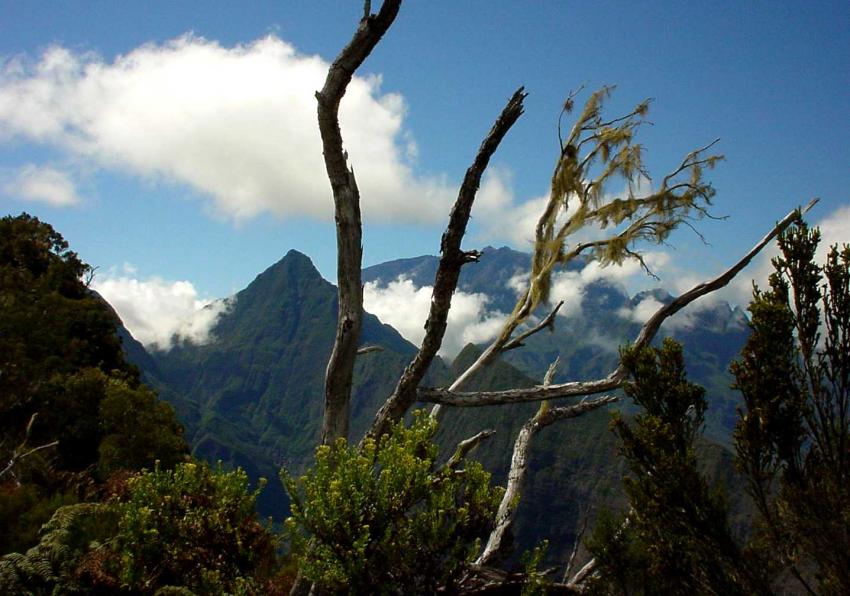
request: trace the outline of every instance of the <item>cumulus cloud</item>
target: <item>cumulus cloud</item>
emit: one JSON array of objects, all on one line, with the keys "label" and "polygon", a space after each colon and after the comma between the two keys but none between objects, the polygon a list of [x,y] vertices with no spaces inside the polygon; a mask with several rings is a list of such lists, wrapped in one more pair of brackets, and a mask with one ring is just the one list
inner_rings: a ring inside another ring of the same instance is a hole
[{"label": "cumulus cloud", "polygon": [[[717,293],[717,298],[726,300],[734,304],[744,307],[751,301],[754,281],[761,288],[767,288],[769,275],[774,271],[771,260],[780,253],[775,241],[763,249],[751,265],[740,274],[723,290]],[[819,227],[821,234],[821,241],[816,254],[816,261],[821,264],[825,262],[828,250],[832,245],[850,243],[850,205],[844,205],[839,207],[819,220],[809,219],[810,225]]]},{"label": "cumulus cloud", "polygon": [[[151,349],[168,350],[178,341],[189,341],[195,344],[205,344],[213,339],[211,332],[220,317],[233,304],[228,300],[215,300],[201,299],[191,281],[168,281],[155,277],[143,281],[128,275],[97,277],[90,286],[105,298],[114,308],[133,337]],[[135,271],[132,266],[125,265],[124,272]]]},{"label": "cumulus cloud", "polygon": [[512,175],[510,170],[504,167],[490,166],[486,171],[476,198],[473,215],[481,225],[480,234],[489,239],[505,241],[523,250],[529,250],[533,244],[536,224],[548,200],[548,196],[535,197],[524,201],[517,201],[512,185]]},{"label": "cumulus cloud", "polygon": [[[62,149],[88,163],[148,179],[184,185],[208,199],[217,213],[238,220],[269,212],[280,217],[302,215],[330,219],[332,207],[316,122],[314,92],[322,87],[328,64],[320,57],[300,54],[293,46],[274,36],[231,47],[188,35],[160,45],[150,43],[109,61],[90,53],[78,53],[62,47],[50,47],[34,62],[18,59],[7,61],[0,71],[0,137],[20,137]],[[442,221],[455,194],[442,178],[417,176],[413,170],[416,145],[403,123],[407,107],[400,94],[382,92],[380,76],[353,78],[340,109],[341,126],[362,193],[364,215],[373,220]]]},{"label": "cumulus cloud", "polygon": [[[364,308],[369,312],[374,314],[383,322],[392,326],[404,337],[416,345],[420,344],[425,335],[424,325],[430,306],[431,295],[433,288],[429,286],[416,287],[410,279],[401,276],[385,286],[381,286],[376,282],[367,282],[364,287]],[[504,313],[488,311],[489,298],[485,294],[456,291],[452,299],[452,307],[448,317],[447,327],[440,353],[443,357],[454,358],[467,343],[482,343],[494,337],[500,328],[505,317]]]},{"label": "cumulus cloud", "polygon": [[828,251],[829,247],[835,244],[841,245],[850,243],[850,205],[844,205],[831,213],[817,223],[820,229],[822,237],[821,244],[819,248],[818,258],[820,262],[824,262]]},{"label": "cumulus cloud", "polygon": [[7,176],[2,188],[4,193],[15,198],[33,202],[44,203],[56,207],[66,207],[74,205],[80,202],[74,182],[68,174],[52,167],[29,164],[18,169],[13,175]]},{"label": "cumulus cloud", "polygon": [[[601,267],[598,262],[591,261],[578,271],[561,270],[553,273],[551,282],[550,299],[554,304],[563,299],[564,305],[558,314],[565,317],[576,317],[582,315],[582,305],[588,285],[599,282],[619,288],[624,292],[630,292],[637,288],[646,289],[647,281],[652,281],[638,261],[628,260],[619,265]],[[670,259],[668,254],[655,251],[645,252],[644,258],[647,265],[651,270],[660,272],[669,267]],[[512,279],[510,283],[520,288],[519,282]]]}]

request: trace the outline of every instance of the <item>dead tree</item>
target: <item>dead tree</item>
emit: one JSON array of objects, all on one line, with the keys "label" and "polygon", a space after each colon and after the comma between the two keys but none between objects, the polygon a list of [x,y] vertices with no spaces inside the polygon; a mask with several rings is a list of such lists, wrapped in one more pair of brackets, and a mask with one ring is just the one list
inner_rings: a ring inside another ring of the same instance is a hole
[{"label": "dead tree", "polygon": [[[522,114],[525,91],[521,86],[511,97],[486,136],[464,178],[441,241],[441,250],[423,342],[378,413],[368,434],[379,438],[417,402],[458,407],[476,407],[509,403],[542,402],[536,414],[522,427],[516,440],[505,499],[494,523],[494,530],[475,567],[481,569],[500,554],[503,536],[513,522],[519,488],[524,478],[531,440],[536,432],[557,421],[572,418],[614,402],[616,397],[601,394],[615,390],[625,381],[625,369],[620,365],[604,378],[558,384],[550,382],[552,369],[542,385],[526,389],[462,392],[461,387],[472,374],[494,361],[501,353],[521,346],[525,339],[552,324],[560,303],[540,321],[533,319],[538,308],[548,304],[552,272],[579,258],[595,259],[603,266],[635,259],[652,275],[636,243],[663,243],[674,229],[706,216],[715,190],[703,178],[704,171],[713,167],[722,156],[706,154],[714,142],[691,153],[663,179],[658,189],[645,195],[638,192],[642,177],[649,177],[642,164],[640,146],[632,140],[643,122],[650,102],[644,101],[624,116],[604,119],[602,105],[613,89],[607,86],[591,95],[570,131],[559,130],[560,150],[552,176],[549,199],[537,225],[528,284],[498,335],[473,365],[448,388],[426,388],[419,386],[442,343],[451,302],[463,265],[480,259],[479,251],[464,251],[461,246],[481,177],[503,138]],[[379,11],[372,15],[370,1],[365,3],[364,14],[353,37],[330,66],[324,88],[316,94],[326,169],[334,197],[338,253],[339,314],[334,348],[327,367],[322,442],[326,444],[348,434],[353,365],[357,355],[362,309],[361,259],[362,233],[358,190],[353,168],[348,165],[338,121],[338,109],[347,86],[356,71],[391,26],[398,13],[402,0],[383,0]],[[696,286],[657,311],[643,326],[632,346],[648,346],[665,320],[695,300],[728,284],[792,219],[793,212],[780,221],[755,247],[719,277]],[[612,199],[606,195],[606,183],[616,178],[627,181],[626,195]],[[599,229],[599,238],[574,243],[576,231]],[[579,590],[581,581],[588,575],[586,568],[567,582],[570,590]],[[587,398],[574,404],[552,406],[550,400],[580,397]],[[561,117],[574,110],[575,93],[566,99]],[[481,432],[473,442],[486,438]]]},{"label": "dead tree", "polygon": [[363,308],[363,295],[361,279],[362,253],[362,230],[359,193],[353,169],[348,166],[338,119],[339,104],[354,74],[392,24],[399,10],[401,0],[386,0],[377,14],[370,14],[368,1],[365,7],[365,13],[352,39],[330,66],[323,89],[317,92],[318,118],[327,173],[333,193],[337,234],[338,321],[333,349],[326,371],[325,402],[322,431],[322,444],[329,444],[338,437],[348,437],[349,411],[354,361],[357,355]]},{"label": "dead tree", "polygon": [[13,449],[4,467],[0,471],[0,483],[7,474],[11,477],[12,481],[15,486],[20,486],[20,483],[14,470],[15,466],[24,459],[42,450],[54,447],[58,445],[58,441],[53,441],[36,447],[28,448],[28,443],[32,433],[32,429],[38,415],[36,412],[30,418],[26,427],[23,441],[19,446]]}]

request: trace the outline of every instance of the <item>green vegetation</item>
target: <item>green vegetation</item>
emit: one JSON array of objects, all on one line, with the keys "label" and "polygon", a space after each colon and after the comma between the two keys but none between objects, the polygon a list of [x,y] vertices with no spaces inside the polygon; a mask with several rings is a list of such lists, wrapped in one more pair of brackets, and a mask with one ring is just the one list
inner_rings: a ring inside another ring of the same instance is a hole
[{"label": "green vegetation", "polygon": [[174,417],[173,409],[166,403],[157,399],[156,395],[143,385],[133,387],[124,380],[113,378],[105,378],[105,391],[99,407],[99,418],[103,436],[98,449],[99,454],[97,468],[100,478],[106,478],[121,470],[138,470],[150,466],[155,460],[161,468],[169,469],[185,458],[186,446],[182,436],[182,431]]},{"label": "green vegetation", "polygon": [[138,470],[160,460],[163,466],[171,466],[184,457],[187,448],[172,409],[139,383],[139,371],[125,360],[115,329],[119,322],[112,309],[82,281],[93,273],[91,268],[80,260],[57,231],[37,219],[25,214],[0,218],[0,453],[6,468],[0,480],[0,528],[0,554],[33,546],[39,528],[59,506],[93,498],[109,475],[119,470]]},{"label": "green vegetation", "polygon": [[[194,457],[211,461],[223,461],[226,466],[244,468],[253,483],[260,477],[277,478],[281,463],[295,473],[302,473],[313,461],[321,420],[323,377],[335,334],[336,288],[322,277],[306,256],[291,250],[285,257],[265,271],[235,297],[232,307],[218,320],[215,330],[216,341],[205,345],[183,344],[167,352],[151,352],[151,363],[137,362],[163,395],[180,413]],[[415,348],[390,327],[381,324],[375,316],[367,315],[363,323],[363,343],[381,345],[385,350],[360,357],[355,367],[355,400],[352,406],[352,432],[362,434]],[[270,482],[258,499],[260,513],[282,520],[289,513],[289,499],[279,482]]]},{"label": "green vegetation", "polygon": [[113,488],[119,491],[105,502],[75,504],[58,509],[43,529],[39,543],[24,554],[12,553],[0,559],[0,588],[4,593],[71,594],[75,593],[188,594],[267,594],[274,590],[273,575],[276,569],[275,536],[256,519],[255,500],[257,492],[248,491],[247,478],[243,471],[211,470],[207,464],[189,463],[178,464],[173,470],[156,469],[132,476]]},{"label": "green vegetation", "polygon": [[615,417],[613,428],[634,476],[624,483],[631,507],[624,517],[603,519],[589,544],[600,565],[595,588],[599,593],[652,593],[767,594],[792,583],[808,593],[841,594],[850,593],[850,278],[850,247],[832,247],[823,267],[814,262],[820,234],[799,220],[778,238],[781,256],[774,259],[769,291],[755,290],[750,309],[752,334],[732,372],[745,401],[735,433],[736,460],[760,516],[754,532],[744,544],[734,539],[721,491],[710,486],[697,469],[693,442],[702,430],[705,402],[702,389],[686,381],[680,348],[674,344],[622,355],[633,379],[625,390],[642,409],[632,424]]},{"label": "green vegetation", "polygon": [[[220,325],[223,341],[214,347],[179,346],[173,359],[157,356],[159,380],[204,435],[198,440],[204,455],[229,454],[230,471],[187,460],[185,443],[171,408],[140,382],[138,371],[125,360],[115,331],[120,322],[108,306],[81,281],[90,271],[50,226],[26,215],[0,220],[0,368],[0,446],[5,463],[0,488],[0,592],[41,594],[106,593],[281,593],[288,582],[276,553],[278,539],[256,514],[262,482],[248,488],[259,471],[235,467],[254,452],[237,446],[255,440],[261,452],[298,454],[283,482],[293,505],[287,524],[293,563],[304,577],[335,593],[428,593],[456,587],[491,526],[500,495],[481,463],[463,460],[448,465],[449,447],[487,426],[501,429],[478,453],[498,483],[504,481],[511,436],[534,405],[456,412],[440,425],[422,413],[378,440],[355,447],[342,442],[318,448],[314,466],[301,475],[318,414],[315,406],[287,410],[270,392],[283,379],[253,374],[308,355],[299,346],[329,347],[332,325],[301,322],[307,312],[331,322],[334,300],[301,255],[291,255],[256,281]],[[833,248],[823,266],[814,263],[819,234],[799,222],[779,238],[781,251],[768,290],[756,290],[750,309],[752,334],[733,370],[744,404],[734,437],[738,467],[758,515],[755,526],[742,532],[740,496],[730,454],[701,442],[708,406],[703,390],[686,379],[683,350],[674,343],[621,355],[631,377],[624,390],[640,410],[634,416],[616,415],[611,435],[595,416],[541,433],[515,531],[518,544],[529,546],[547,537],[556,539],[525,561],[524,590],[547,590],[544,562],[565,560],[577,526],[595,519],[605,505],[629,510],[625,515],[601,514],[588,547],[599,565],[591,589],[597,593],[659,593],[769,594],[794,582],[811,593],[838,594],[850,591],[850,395],[850,248]],[[363,426],[410,349],[398,336],[369,321],[366,328],[390,353],[363,356],[357,364],[363,401],[354,403],[356,425]],[[496,362],[470,381],[469,389],[531,386],[535,382],[504,362]],[[304,366],[288,368],[299,399],[320,386],[320,374],[303,359]],[[271,326],[262,323],[274,294],[284,289],[295,294]],[[199,399],[202,385],[225,387],[203,402],[181,397],[179,384],[162,382],[191,370],[181,381]],[[264,429],[261,434],[217,433],[226,416]],[[250,368],[219,368],[247,345],[254,346]],[[283,444],[298,420],[315,421],[292,446]],[[455,373],[478,356],[477,349],[469,345],[454,363]],[[632,472],[622,491],[615,484],[625,465]],[[211,361],[210,369],[192,369],[202,357]],[[522,569],[521,560],[509,558],[505,566]],[[276,357],[287,337],[289,356]],[[614,438],[619,442],[622,459],[613,456]],[[728,500],[715,478],[732,490]]]},{"label": "green vegetation", "polygon": [[662,347],[623,352],[622,357],[632,380],[624,386],[626,394],[642,409],[629,423],[620,415],[614,414],[612,426],[632,475],[623,480],[630,505],[630,512],[619,518],[603,517],[589,545],[602,570],[596,588],[604,593],[674,594],[766,594],[768,584],[735,541],[729,522],[726,503],[721,492],[710,486],[698,468],[696,442],[703,426],[706,403],[703,389],[686,381],[681,347],[668,338]]},{"label": "green vegetation", "polygon": [[760,512],[762,522],[757,536],[777,568],[790,570],[802,583],[805,570],[815,568],[814,581],[824,594],[850,594],[850,246],[832,247],[823,267],[814,262],[820,234],[801,221],[778,240],[782,255],[774,260],[775,273],[770,277],[770,290],[755,290],[751,308],[753,333],[733,371],[746,406],[735,435],[739,463],[748,481],[749,491]]},{"label": "green vegetation", "polygon": [[292,516],[287,523],[294,540],[301,574],[328,590],[356,594],[433,594],[440,587],[451,587],[468,562],[477,557],[481,538],[487,537],[502,491],[489,486],[489,476],[477,462],[464,461],[462,466],[437,464],[437,447],[432,440],[437,428],[436,421],[420,410],[409,428],[400,422],[377,443],[367,438],[361,448],[350,446],[341,438],[334,445],[318,447],[315,467],[299,479],[283,473],[283,480],[292,499]]},{"label": "green vegetation", "polygon": [[131,478],[127,484],[127,497],[120,500],[117,509],[119,516],[115,547],[120,559],[120,584],[132,590],[149,591],[162,586],[181,586],[201,594],[253,592],[259,588],[258,580],[270,577],[274,569],[275,537],[256,518],[255,501],[260,489],[249,491],[247,477],[243,470],[225,472],[220,468],[214,471],[204,463],[179,464],[174,470],[156,470]]}]

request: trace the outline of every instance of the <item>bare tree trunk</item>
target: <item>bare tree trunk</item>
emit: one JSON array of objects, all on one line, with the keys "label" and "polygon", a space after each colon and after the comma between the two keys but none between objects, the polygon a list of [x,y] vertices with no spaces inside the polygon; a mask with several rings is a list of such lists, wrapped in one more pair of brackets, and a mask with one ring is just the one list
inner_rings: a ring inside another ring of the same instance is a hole
[{"label": "bare tree trunk", "polygon": [[[682,201],[687,197],[674,194],[677,187],[687,187],[691,197],[709,200],[713,190],[699,180],[668,188],[667,182],[683,171],[713,165],[717,157],[702,158],[702,149],[689,155],[676,172],[665,178],[662,191],[639,202],[626,235],[578,245],[564,257],[564,238],[572,229],[572,219],[555,231],[553,210],[571,192],[583,191],[583,202],[609,173],[630,169],[622,164],[607,169],[600,179],[567,187],[554,177],[552,199],[538,226],[538,244],[551,244],[558,249],[533,261],[532,283],[497,339],[449,389],[425,389],[418,387],[442,343],[451,302],[463,264],[479,258],[478,251],[462,251],[461,245],[481,177],[501,140],[522,113],[525,94],[522,88],[516,91],[487,135],[464,179],[441,242],[441,254],[424,339],[417,354],[404,371],[393,392],[380,409],[369,434],[380,437],[417,401],[464,406],[476,406],[544,400],[536,415],[522,427],[514,447],[507,491],[497,514],[496,525],[477,564],[481,566],[498,557],[503,548],[503,539],[513,523],[528,462],[528,453],[534,433],[558,420],[574,417],[617,400],[616,396],[601,396],[568,406],[552,407],[545,400],[602,393],[619,387],[627,375],[621,365],[602,379],[553,385],[549,374],[541,387],[503,391],[464,393],[459,391],[466,379],[506,350],[520,346],[525,338],[553,323],[559,305],[538,325],[512,339],[513,333],[531,316],[538,303],[544,302],[549,292],[534,285],[535,279],[546,287],[551,269],[588,250],[598,250],[617,240],[663,237],[664,225],[677,225],[688,219],[674,210],[656,222],[653,209],[641,216],[640,205],[668,197]],[[338,115],[340,103],[354,74],[393,23],[402,0],[384,0],[378,13],[371,15],[371,1],[364,1],[364,14],[353,37],[332,63],[321,91],[317,92],[318,118],[326,169],[333,193],[337,239],[337,274],[339,309],[335,341],[326,372],[322,444],[348,436],[353,367],[356,358],[363,312],[362,267],[362,229],[358,186],[344,150]],[[649,344],[665,319],[693,301],[726,285],[746,264],[791,221],[792,213],[736,264],[715,280],[696,286],[656,312],[644,326],[633,344],[636,348]],[[625,121],[632,127],[631,117],[645,113],[644,103],[630,115],[605,123],[593,112],[573,130],[569,147],[578,148],[583,132]],[[467,452],[491,433],[487,430],[461,443],[449,465],[458,465]],[[568,591],[594,567],[593,560],[564,589]],[[578,177],[597,148],[580,163],[572,161]],[[302,593],[308,586],[300,577],[292,593]],[[599,208],[586,217],[606,219],[607,215]],[[625,253],[645,264],[641,256],[627,248]],[[567,147],[563,146],[556,174],[560,171]],[[376,349],[371,347],[359,350],[363,354]],[[704,213],[703,206],[690,206]]]},{"label": "bare tree trunk", "polygon": [[395,19],[402,0],[385,0],[378,14],[373,15],[365,13],[352,39],[331,65],[323,89],[316,93],[318,108],[318,121],[323,147],[324,160],[334,199],[337,236],[337,274],[339,310],[335,341],[326,371],[325,388],[325,404],[321,439],[323,444],[331,443],[338,437],[348,438],[349,410],[354,362],[357,352],[363,309],[363,299],[361,278],[362,234],[359,194],[353,168],[349,168],[339,125],[338,114],[340,102],[356,70],[368,56]]},{"label": "bare tree trunk", "polygon": [[[349,168],[340,130],[338,115],[340,102],[356,70],[365,60],[392,24],[399,11],[401,0],[384,0],[378,14],[371,14],[371,2],[364,2],[364,14],[352,39],[336,58],[329,69],[323,89],[316,93],[319,128],[323,146],[323,154],[327,173],[333,192],[337,238],[338,319],[334,345],[326,370],[324,406],[321,440],[322,444],[331,444],[338,438],[348,438],[353,368],[357,353],[363,310],[363,297],[361,276],[362,262],[362,228],[358,190],[353,168]],[[301,596],[322,591],[317,586],[313,586],[299,573],[289,594]]]},{"label": "bare tree trunk", "polygon": [[524,90],[521,86],[512,96],[482,143],[474,161],[467,171],[441,241],[441,257],[435,279],[428,318],[425,324],[426,334],[416,355],[404,371],[391,395],[379,410],[369,434],[378,437],[387,432],[391,424],[401,418],[415,400],[417,388],[441,346],[447,324],[447,318],[462,266],[470,261],[477,261],[480,255],[477,251],[465,252],[460,248],[481,178],[492,156],[508,131],[521,115],[523,111]]}]

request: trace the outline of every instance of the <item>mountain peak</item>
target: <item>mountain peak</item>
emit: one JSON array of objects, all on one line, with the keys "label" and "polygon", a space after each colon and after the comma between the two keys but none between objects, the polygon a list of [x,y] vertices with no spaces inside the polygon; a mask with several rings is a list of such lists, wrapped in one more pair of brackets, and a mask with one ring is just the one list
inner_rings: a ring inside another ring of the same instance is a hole
[{"label": "mountain peak", "polygon": [[269,267],[255,278],[247,287],[237,294],[237,301],[245,301],[249,296],[260,297],[264,300],[283,300],[285,296],[290,296],[292,292],[297,292],[297,288],[307,288],[328,286],[333,287],[321,275],[309,257],[302,253],[293,249],[288,251],[283,258]]},{"label": "mountain peak", "polygon": [[312,260],[305,254],[295,249],[290,249],[278,263],[289,262],[294,262],[306,264],[313,266]]},{"label": "mountain peak", "polygon": [[283,271],[295,273],[296,272],[300,275],[305,275],[309,277],[322,277],[309,256],[294,249],[290,249],[279,261],[268,268],[260,277],[270,272],[279,272]]}]

